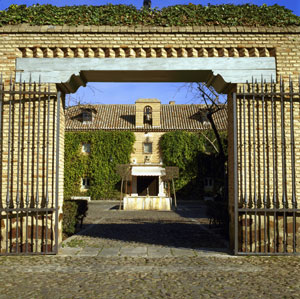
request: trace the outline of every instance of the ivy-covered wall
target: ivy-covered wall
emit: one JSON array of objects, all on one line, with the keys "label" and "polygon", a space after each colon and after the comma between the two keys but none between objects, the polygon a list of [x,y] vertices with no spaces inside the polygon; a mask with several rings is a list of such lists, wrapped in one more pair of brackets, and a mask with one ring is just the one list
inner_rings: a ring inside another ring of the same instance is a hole
[{"label": "ivy-covered wall", "polygon": [[[196,133],[180,131],[169,132],[163,135],[160,141],[160,146],[162,154],[164,165],[169,166],[179,166],[179,178],[174,182],[179,196],[185,197],[196,194],[201,196],[204,191],[203,188],[203,177],[214,177],[215,179],[223,182],[224,161],[222,163],[216,149],[218,149],[213,131],[210,130],[202,133]],[[226,157],[227,155],[227,132],[220,132],[223,147]],[[209,140],[213,142],[214,146],[212,144]]]},{"label": "ivy-covered wall", "polygon": [[[73,196],[85,194],[89,196],[93,199],[100,199],[115,198],[118,192],[116,185],[120,179],[115,170],[117,164],[122,164],[129,163],[135,139],[133,132],[123,131],[92,131],[90,132],[65,132],[65,149],[64,182],[64,196],[66,200]],[[82,192],[80,189],[81,183],[81,178],[86,176],[90,178],[90,189]],[[82,152],[82,143],[89,143],[91,146],[89,154]]]},{"label": "ivy-covered wall", "polygon": [[80,6],[72,6],[58,7],[50,5],[41,5],[37,4],[29,7],[25,5],[14,5],[3,11],[0,11],[0,26],[27,23],[33,25],[124,25],[128,26],[139,25],[170,26],[216,25],[235,26],[300,26],[300,18],[292,13],[292,11],[276,4],[271,6],[264,4],[260,6],[250,4],[236,5],[229,4],[201,6],[192,4],[186,5],[178,5],[166,7],[160,10],[156,9],[144,9],[138,10],[134,5],[118,5],[88,6],[84,5]]}]

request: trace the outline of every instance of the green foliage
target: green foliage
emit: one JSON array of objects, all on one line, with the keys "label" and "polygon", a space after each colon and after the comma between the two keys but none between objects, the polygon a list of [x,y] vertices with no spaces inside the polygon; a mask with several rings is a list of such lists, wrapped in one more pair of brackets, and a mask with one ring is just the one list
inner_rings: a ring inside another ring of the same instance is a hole
[{"label": "green foliage", "polygon": [[[117,192],[116,185],[121,178],[116,174],[116,165],[129,163],[130,159],[130,155],[133,149],[135,138],[133,133],[124,131],[120,132],[115,131],[111,132],[105,131],[95,131],[91,132],[66,132],[65,137],[65,162],[64,185],[65,199],[75,195],[90,195],[92,199],[109,198],[115,197]],[[86,192],[82,193],[80,190],[81,178],[86,176],[90,178],[90,189]],[[91,150],[90,154],[85,154],[81,153],[81,147],[82,143],[91,143]]]},{"label": "green foliage", "polygon": [[176,188],[180,189],[197,176],[198,167],[196,161],[198,153],[205,150],[204,141],[195,134],[183,131],[176,131],[174,132],[170,132],[163,135],[160,140],[160,147],[162,152],[164,164],[167,166],[175,166],[179,167],[179,171],[180,173],[179,178],[176,182]]},{"label": "green foliage", "polygon": [[75,201],[64,201],[63,208],[63,220],[62,229],[64,234],[68,236],[69,236],[75,233],[75,228],[77,221],[76,217],[77,213],[77,205]]},{"label": "green foliage", "polygon": [[25,5],[12,5],[7,9],[0,12],[0,25],[12,25],[24,23],[28,23],[32,25],[137,25],[173,26],[212,25],[239,26],[241,25],[256,26],[300,26],[300,17],[293,14],[291,10],[277,4],[270,6],[265,5],[259,6],[250,4],[238,5],[229,4],[201,6],[192,4],[186,5],[178,5],[166,7],[160,10],[156,9],[144,9],[138,10],[134,5],[114,5],[110,4],[102,6],[86,6],[88,5],[58,7],[50,5],[41,5],[37,4],[29,7]]},{"label": "green foliage", "polygon": [[65,200],[63,206],[63,233],[68,236],[69,236],[75,233],[75,229],[77,224],[80,222],[82,223],[83,218],[86,216],[87,208],[88,210],[87,201],[85,200]]},{"label": "green foliage", "polygon": [[[215,137],[213,131],[208,131],[203,134],[194,133],[182,131],[175,131],[164,134],[161,138],[160,143],[160,147],[163,157],[163,161],[166,166],[175,166],[179,167],[179,177],[176,181],[176,190],[181,192],[183,196],[192,192],[197,193],[201,188],[199,181],[200,177],[209,176],[213,177],[222,175],[217,171],[219,163],[224,163],[218,158],[218,154],[214,148],[208,140],[214,141]],[[227,134],[222,132],[221,131],[220,135],[224,148],[226,154],[227,152]]]}]

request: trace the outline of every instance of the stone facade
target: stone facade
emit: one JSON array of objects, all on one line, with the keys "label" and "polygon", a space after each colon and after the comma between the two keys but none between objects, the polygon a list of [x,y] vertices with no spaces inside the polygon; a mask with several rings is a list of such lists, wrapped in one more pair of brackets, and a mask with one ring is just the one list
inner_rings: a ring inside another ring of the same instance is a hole
[{"label": "stone facade", "polygon": [[[211,126],[204,116],[207,106],[203,104],[183,105],[176,105],[173,100],[168,104],[163,104],[157,99],[137,99],[134,105],[130,104],[112,104],[78,105],[69,107],[66,111],[66,131],[79,132],[83,132],[100,130],[103,131],[117,131],[128,130],[134,132],[135,140],[130,159],[130,175],[127,179],[128,183],[125,188],[125,195],[123,199],[123,206],[125,210],[141,209],[152,210],[170,210],[172,206],[170,190],[170,182],[164,182],[162,177],[167,175],[165,166],[163,168],[163,159],[159,144],[162,136],[167,132],[182,130],[192,132],[199,132],[211,130]],[[212,116],[218,131],[225,131],[227,128],[227,113],[226,104]],[[87,113],[90,117],[88,123],[86,120]]]},{"label": "stone facade", "polygon": [[[159,141],[164,132],[134,132],[136,140],[134,146],[134,151],[131,156],[131,160],[136,162],[137,163],[142,164],[140,163],[145,163],[145,157],[149,155],[149,163],[158,164],[162,162],[161,154],[159,148]],[[152,143],[152,154],[147,154],[144,152],[143,143],[148,142]]]},{"label": "stone facade", "polygon": [[[8,83],[10,75],[14,73],[16,66],[16,57],[34,57],[38,58],[45,57],[76,57],[81,58],[90,57],[109,58],[116,57],[122,58],[131,57],[165,57],[166,59],[174,57],[265,57],[272,56],[276,57],[277,75],[277,82],[280,75],[286,80],[291,75],[293,80],[298,81],[300,61],[300,27],[291,28],[239,27],[220,27],[216,26],[190,27],[146,27],[138,26],[134,27],[120,26],[80,26],[76,27],[60,26],[35,26],[22,25],[18,26],[5,26],[0,28],[0,67],[4,80]],[[230,205],[229,209],[233,220],[233,209],[232,144],[232,126],[228,130],[230,139],[229,164],[229,175]],[[62,111],[60,154],[63,163],[63,132],[64,124]],[[60,170],[60,208],[62,204],[63,176],[63,166]],[[232,99],[229,97],[229,124],[232,124]],[[4,127],[3,144],[7,144],[5,138],[8,127]],[[6,184],[4,179],[1,184]],[[300,169],[297,163],[296,169]],[[2,187],[2,197],[4,191]]]}]

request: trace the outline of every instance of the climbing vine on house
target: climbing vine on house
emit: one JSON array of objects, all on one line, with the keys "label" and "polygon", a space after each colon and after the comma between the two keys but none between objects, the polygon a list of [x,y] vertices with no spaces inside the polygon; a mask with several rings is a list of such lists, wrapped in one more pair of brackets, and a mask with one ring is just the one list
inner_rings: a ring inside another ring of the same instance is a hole
[{"label": "climbing vine on house", "polygon": [[[216,175],[223,176],[217,171],[218,163],[218,153],[208,140],[214,140],[214,134],[212,130],[209,130],[204,133],[196,133],[181,131],[168,132],[161,137],[160,143],[160,147],[163,157],[163,161],[166,166],[175,166],[179,167],[179,177],[176,181],[176,190],[184,196],[189,195],[189,192],[198,193],[201,188],[200,179],[204,176]],[[227,155],[227,136],[226,132],[220,132],[222,143],[225,150],[225,155]],[[216,173],[210,173],[213,169]],[[212,163],[217,165],[213,167]]]},{"label": "climbing vine on house", "polygon": [[[133,150],[133,145],[135,140],[134,133],[127,131],[95,131],[93,132],[66,132],[65,137],[65,154],[64,177],[64,193],[66,200],[72,196],[80,195],[84,194],[89,196],[93,199],[105,199],[115,197],[118,192],[116,185],[120,179],[115,170],[117,164],[124,164],[130,162],[130,155]],[[81,191],[81,177],[90,177],[90,188],[86,191]],[[90,153],[82,153],[82,143],[90,143]]]},{"label": "climbing vine on house", "polygon": [[231,4],[211,5],[204,6],[191,4],[187,5],[178,5],[166,7],[161,9],[138,9],[132,5],[117,5],[89,6],[85,5],[79,6],[70,6],[58,7],[50,5],[41,5],[37,4],[32,6],[20,5],[13,4],[7,9],[0,12],[0,26],[27,23],[31,25],[107,25],[124,25],[128,26],[139,25],[172,26],[191,26],[196,25],[201,26],[205,25],[246,26],[300,26],[300,17],[293,14],[291,10],[277,4],[270,6],[265,5],[259,6],[250,4],[236,5]]}]

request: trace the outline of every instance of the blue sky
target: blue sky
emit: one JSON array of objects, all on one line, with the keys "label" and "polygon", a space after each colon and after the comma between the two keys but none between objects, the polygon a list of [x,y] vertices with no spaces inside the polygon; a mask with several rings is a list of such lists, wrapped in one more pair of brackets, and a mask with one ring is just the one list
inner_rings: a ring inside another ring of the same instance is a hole
[{"label": "blue sky", "polygon": [[[79,100],[81,103],[118,104],[126,103],[133,104],[137,98],[156,98],[160,99],[162,103],[167,103],[171,100],[179,104],[186,104],[197,103],[197,98],[193,93],[189,91],[187,84],[181,83],[89,83],[86,88],[81,87],[75,94],[70,95],[70,99],[73,103]],[[300,0],[279,0],[275,1],[269,0],[232,0],[228,1],[212,0],[152,0],[152,7],[162,8],[163,6],[167,6],[179,4],[189,4],[189,3],[206,5],[209,3],[213,5],[222,4],[244,4],[249,3],[259,5],[265,4],[270,5],[277,4],[285,7],[293,11],[296,15],[300,16]],[[103,0],[41,0],[37,1],[13,0],[0,0],[0,10],[5,10],[10,4],[25,4],[29,6],[37,3],[42,4],[50,4],[58,6],[73,5],[104,5],[108,3],[117,4],[135,5],[139,9],[142,5],[144,0],[111,0],[107,1]]]}]

